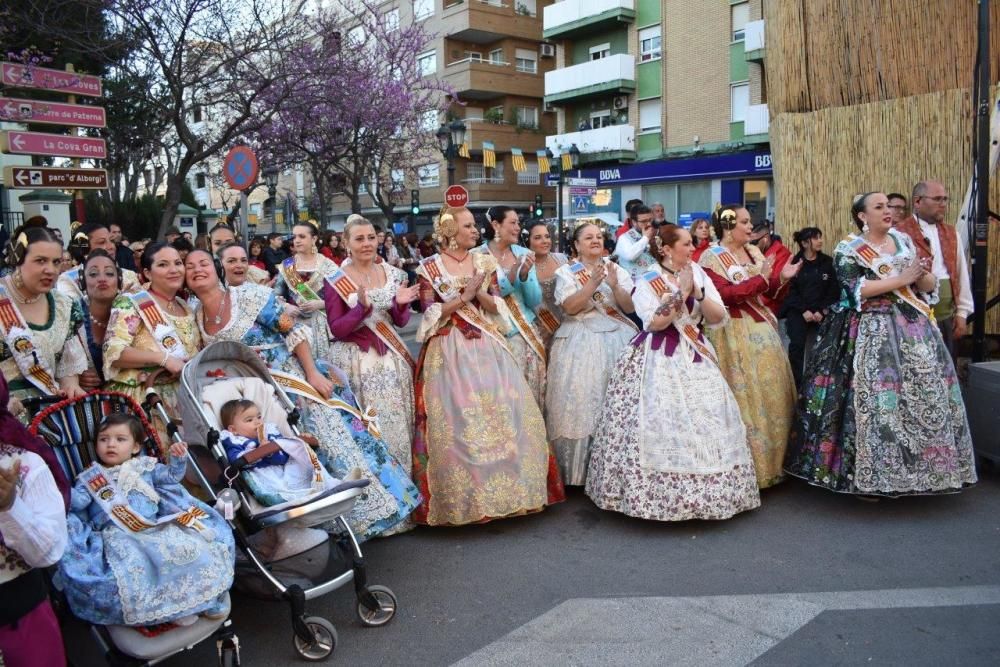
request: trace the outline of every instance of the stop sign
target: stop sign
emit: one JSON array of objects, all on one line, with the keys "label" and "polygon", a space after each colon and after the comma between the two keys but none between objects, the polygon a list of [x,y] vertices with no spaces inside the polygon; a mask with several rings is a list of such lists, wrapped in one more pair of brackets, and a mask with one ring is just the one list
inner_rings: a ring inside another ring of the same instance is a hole
[{"label": "stop sign", "polygon": [[469,200],[469,196],[465,187],[461,185],[453,185],[448,187],[445,193],[445,203],[451,207],[462,207],[466,206]]}]

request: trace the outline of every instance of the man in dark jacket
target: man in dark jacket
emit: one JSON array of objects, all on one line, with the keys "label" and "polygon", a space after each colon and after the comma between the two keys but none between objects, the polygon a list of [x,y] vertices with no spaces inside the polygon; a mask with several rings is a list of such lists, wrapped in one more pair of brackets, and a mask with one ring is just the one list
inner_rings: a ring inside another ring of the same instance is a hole
[{"label": "man in dark jacket", "polygon": [[[778,236],[774,234],[771,222],[765,219],[756,222],[753,226],[749,242],[753,244],[764,254],[765,258],[773,258],[773,263],[772,275],[779,275],[785,265],[791,258],[791,253]],[[771,299],[765,295],[761,297],[763,301],[772,311],[776,316],[781,308],[781,300]]]},{"label": "man in dark jacket", "polygon": [[278,272],[280,265],[288,256],[282,247],[283,235],[275,232],[268,235],[268,247],[263,250],[262,257],[264,262],[271,277],[274,277]]},{"label": "man in dark jacket", "polygon": [[122,229],[120,224],[116,223],[109,223],[110,240],[115,244],[115,257],[118,267],[136,272],[135,260],[133,251],[128,247],[122,244],[124,238]]}]

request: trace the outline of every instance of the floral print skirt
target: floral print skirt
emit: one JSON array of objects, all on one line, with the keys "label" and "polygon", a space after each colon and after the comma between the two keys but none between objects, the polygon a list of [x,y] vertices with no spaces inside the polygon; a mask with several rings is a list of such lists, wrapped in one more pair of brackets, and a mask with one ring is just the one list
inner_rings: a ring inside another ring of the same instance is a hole
[{"label": "floral print skirt", "polygon": [[818,486],[844,493],[892,496],[956,491],[977,481],[970,433],[959,383],[951,358],[935,325],[922,315],[902,313],[898,305],[884,305],[865,311],[846,310],[832,314],[821,325],[820,338],[805,369],[799,414],[786,465],[787,472]]},{"label": "floral print skirt", "polygon": [[717,367],[708,360],[694,361],[689,349],[679,346],[671,356],[651,348],[648,341],[624,352],[609,384],[604,408],[594,437],[586,483],[586,494],[601,508],[641,518],[664,521],[699,519],[726,519],[761,505],[754,467],[738,405]]}]

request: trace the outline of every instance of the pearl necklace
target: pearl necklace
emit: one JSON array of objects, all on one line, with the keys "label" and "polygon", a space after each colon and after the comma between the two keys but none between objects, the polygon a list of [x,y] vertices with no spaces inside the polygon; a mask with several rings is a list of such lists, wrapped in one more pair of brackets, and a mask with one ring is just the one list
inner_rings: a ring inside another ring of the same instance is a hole
[{"label": "pearl necklace", "polygon": [[11,294],[15,301],[23,305],[30,305],[39,301],[45,293],[40,293],[33,297],[24,297],[18,288],[9,277],[7,282],[11,289]]}]

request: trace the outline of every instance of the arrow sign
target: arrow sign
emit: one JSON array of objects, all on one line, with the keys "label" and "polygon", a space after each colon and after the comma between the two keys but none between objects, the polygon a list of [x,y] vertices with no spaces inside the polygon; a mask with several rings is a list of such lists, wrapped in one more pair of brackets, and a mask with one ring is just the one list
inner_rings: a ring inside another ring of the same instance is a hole
[{"label": "arrow sign", "polygon": [[61,92],[67,94],[72,94],[96,97],[102,97],[102,81],[98,76],[85,75],[52,69],[29,66],[17,63],[0,63],[0,82],[11,87],[41,89]]},{"label": "arrow sign", "polygon": [[0,152],[12,154],[99,159],[106,159],[107,153],[105,140],[98,138],[81,137],[31,132],[15,131],[0,132]]},{"label": "arrow sign", "polygon": [[67,190],[90,189],[108,189],[107,171],[102,169],[53,168],[26,166],[4,167],[4,182],[9,188],[20,189],[50,189]]},{"label": "arrow sign", "polygon": [[99,107],[12,98],[0,97],[0,120],[22,123],[54,124],[58,125],[102,128],[106,126],[106,119],[105,110]]}]

